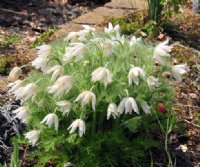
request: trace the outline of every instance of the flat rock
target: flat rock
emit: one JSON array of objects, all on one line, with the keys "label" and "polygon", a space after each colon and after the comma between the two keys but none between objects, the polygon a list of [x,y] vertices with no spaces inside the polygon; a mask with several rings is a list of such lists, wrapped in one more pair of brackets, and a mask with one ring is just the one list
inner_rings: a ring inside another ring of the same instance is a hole
[{"label": "flat rock", "polygon": [[8,91],[7,82],[8,84],[7,78],[4,76],[0,76],[0,94],[2,94]]},{"label": "flat rock", "polygon": [[69,32],[76,31],[74,32],[81,30],[82,28],[80,24],[78,24],[70,22],[70,23],[62,25],[60,30],[54,33],[52,37],[50,38],[55,39],[61,39],[65,37]]},{"label": "flat rock", "polygon": [[108,19],[113,17],[118,18],[123,16],[127,11],[122,9],[113,9],[105,7],[100,7],[96,9],[91,12],[89,12],[86,14],[81,16],[76,19],[73,20],[73,23],[85,24],[100,25],[105,22],[106,18],[108,21]]},{"label": "flat rock", "polygon": [[145,8],[145,0],[112,0],[112,1],[106,4],[105,3],[105,7],[113,8],[117,8],[122,9],[122,8],[127,9],[141,9]]}]

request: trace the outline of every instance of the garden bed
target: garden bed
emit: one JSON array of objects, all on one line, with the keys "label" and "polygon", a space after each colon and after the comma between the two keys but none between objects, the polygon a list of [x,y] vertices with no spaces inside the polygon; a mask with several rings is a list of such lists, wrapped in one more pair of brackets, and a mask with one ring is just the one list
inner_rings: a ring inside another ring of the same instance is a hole
[{"label": "garden bed", "polygon": [[[134,127],[139,123],[137,119],[133,120],[136,125],[129,127],[133,130],[133,134],[129,132],[129,128],[125,128],[124,125],[115,132],[111,132],[111,127],[109,123],[96,134],[87,140],[78,139],[74,134],[69,137],[66,133],[66,128],[63,134],[65,137],[62,141],[68,144],[72,144],[71,151],[76,152],[80,151],[80,154],[70,159],[71,162],[77,161],[80,155],[80,158],[82,165],[92,163],[98,164],[101,159],[105,158],[105,163],[115,164],[115,166],[126,166],[125,164],[119,164],[125,161],[122,157],[116,157],[109,152],[110,148],[114,153],[120,151],[120,154],[127,155],[127,166],[139,166],[138,162],[145,164],[161,167],[168,165],[168,156],[166,152],[163,148],[165,138],[162,131],[159,127],[159,122],[151,117],[142,115],[142,120],[147,129],[143,130],[138,124],[139,129]],[[176,112],[176,116],[178,120],[169,136],[168,147],[169,151],[172,156],[172,163],[176,163],[176,167],[192,167],[199,164],[200,158],[199,132],[200,124],[199,120],[200,104],[200,77],[199,79],[200,71],[200,56],[199,51],[182,45],[179,43],[171,41],[174,47],[171,54],[171,63],[174,65],[186,62],[190,68],[190,72],[184,78],[181,83],[173,82],[176,92],[176,99],[173,108]],[[57,140],[63,144],[60,139],[56,139],[52,129],[47,128],[46,132],[51,136],[52,140],[51,145],[43,136],[44,147],[42,146],[35,150],[22,139],[18,139],[20,146],[20,161],[22,166],[28,167],[38,163],[38,162],[43,163],[47,166],[56,166],[58,162],[63,160],[58,158],[57,154],[58,154],[57,150],[63,151],[62,147],[55,142]],[[147,15],[143,13],[134,13],[125,18],[117,19],[113,19],[112,22],[121,24],[122,32],[130,35],[134,33],[138,37],[142,35],[145,38],[152,41],[162,40],[166,39],[168,34],[163,33],[162,28],[156,26],[153,22],[149,22]],[[11,142],[9,135],[19,134],[14,132],[13,131],[13,123],[19,125],[19,131],[25,127],[13,118],[12,114],[9,115],[12,122],[7,123],[3,111],[0,115],[2,122],[1,126],[5,126],[10,128],[8,138],[4,139],[6,146],[11,147]],[[198,33],[196,33],[198,27],[197,25],[194,32],[189,33],[190,39],[194,37],[199,41]],[[16,65],[20,66],[31,60],[29,58],[25,61],[17,60]],[[162,124],[167,118],[163,113],[159,116]],[[48,147],[50,154],[45,157],[43,153],[44,149]],[[178,20],[176,25],[179,27],[184,24],[184,20]],[[1,163],[11,158],[3,156]],[[134,157],[129,157],[127,149],[128,150],[133,153]],[[183,38],[181,42],[185,44],[191,44]],[[81,155],[88,155],[88,159],[81,159]],[[180,29],[187,31],[190,25],[186,25],[185,28]],[[3,102],[7,101],[10,98],[5,95]],[[109,162],[109,158],[106,158],[107,154],[111,160],[115,159],[115,162]],[[3,138],[7,132],[2,132],[0,137]],[[162,77],[171,77],[168,72]],[[149,41],[144,40],[146,45],[150,45]],[[1,110],[5,110],[7,105],[1,107]],[[133,140],[135,144],[131,145],[129,140]],[[16,108],[12,108],[8,109],[8,113]],[[19,105],[18,103],[12,102],[11,105]],[[56,145],[57,149],[55,153],[53,146]],[[102,148],[107,151],[99,153]],[[99,155],[99,159],[95,159],[95,155]],[[98,89],[101,89],[101,85],[97,84]],[[119,129],[120,129],[122,127],[124,136]],[[155,111],[159,114],[158,109],[154,108]],[[80,142],[81,143],[80,147],[76,147]],[[150,123],[146,126],[145,121]],[[182,150],[187,148],[186,153]],[[7,154],[11,154],[10,149]],[[37,158],[42,156],[42,160]],[[73,165],[68,163],[68,167]],[[12,61],[9,67],[13,65]],[[119,102],[119,96],[116,101]],[[39,76],[35,75],[35,79]],[[102,101],[108,97],[104,97]],[[33,112],[37,112],[32,108]],[[89,118],[91,114],[87,114]],[[147,134],[148,138],[143,134]],[[134,146],[134,150],[130,149]],[[81,146],[83,150],[79,150]],[[64,155],[60,155],[65,159]],[[159,70],[159,65],[156,69]],[[102,102],[102,107],[105,107]],[[164,103],[166,101],[160,100]],[[87,120],[91,121],[93,118]],[[144,149],[146,154],[143,153]],[[30,123],[28,127],[30,129]],[[88,137],[86,133],[86,139]],[[59,47],[55,45],[54,47]],[[191,45],[195,47],[196,45]],[[2,152],[5,150],[0,150]],[[95,154],[90,154],[95,152]]]}]

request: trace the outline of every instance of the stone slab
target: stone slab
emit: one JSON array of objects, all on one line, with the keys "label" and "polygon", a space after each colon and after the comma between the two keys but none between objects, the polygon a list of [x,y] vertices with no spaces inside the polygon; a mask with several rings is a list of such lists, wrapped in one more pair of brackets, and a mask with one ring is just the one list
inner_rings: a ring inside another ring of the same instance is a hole
[{"label": "stone slab", "polygon": [[85,24],[98,25],[96,26],[101,25],[103,24],[101,23],[104,23],[109,20],[109,18],[115,17],[116,18],[122,17],[127,11],[128,10],[118,9],[113,9],[105,7],[100,7],[98,8],[97,8],[91,12],[88,13],[77,18],[78,19],[73,20],[73,23]]},{"label": "stone slab", "polygon": [[106,4],[105,3],[105,7],[114,8],[124,9],[122,8],[126,9],[144,9],[146,5],[146,1],[144,0],[112,0],[112,1]]},{"label": "stone slab", "polygon": [[77,24],[70,22],[66,24],[64,24],[62,25],[60,29],[61,30],[59,30],[53,34],[53,36],[51,38],[52,40],[57,39],[65,38],[68,33],[73,31],[75,32],[81,30],[82,28],[80,24]]},{"label": "stone slab", "polygon": [[0,76],[0,94],[7,92],[8,90],[7,84],[8,84],[7,78],[3,76]]}]

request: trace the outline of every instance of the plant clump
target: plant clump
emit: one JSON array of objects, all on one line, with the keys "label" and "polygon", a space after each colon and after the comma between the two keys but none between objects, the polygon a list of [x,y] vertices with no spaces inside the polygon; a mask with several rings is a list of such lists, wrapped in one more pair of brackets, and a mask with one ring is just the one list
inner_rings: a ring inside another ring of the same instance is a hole
[{"label": "plant clump", "polygon": [[[167,71],[171,73],[173,78],[180,82],[183,76],[188,70],[187,64],[171,65],[170,60],[170,52],[173,47],[168,45],[168,40],[159,44],[154,48],[152,44],[144,41],[140,38],[133,37],[130,39],[120,34],[120,29],[119,25],[113,26],[110,22],[107,29],[106,27],[104,32],[96,32],[95,29],[87,25],[83,25],[84,29],[78,32],[72,32],[63,40],[54,42],[49,45],[43,45],[38,48],[38,57],[31,63],[37,70],[31,72],[23,81],[17,80],[10,84],[10,91],[16,98],[21,100],[22,108],[15,109],[16,117],[27,124],[27,134],[18,141],[24,144],[29,145],[27,141],[36,147],[34,151],[30,153],[29,158],[37,158],[39,166],[44,166],[44,164],[51,161],[59,166],[63,166],[69,162],[81,167],[86,166],[104,167],[111,166],[133,166],[140,164],[147,167],[151,162],[151,148],[158,148],[167,152],[167,163],[172,163],[167,145],[169,134],[172,130],[175,119],[172,108],[173,98],[174,100],[173,88],[170,83],[170,79],[164,77],[163,73]],[[161,141],[157,134],[161,134]]]}]

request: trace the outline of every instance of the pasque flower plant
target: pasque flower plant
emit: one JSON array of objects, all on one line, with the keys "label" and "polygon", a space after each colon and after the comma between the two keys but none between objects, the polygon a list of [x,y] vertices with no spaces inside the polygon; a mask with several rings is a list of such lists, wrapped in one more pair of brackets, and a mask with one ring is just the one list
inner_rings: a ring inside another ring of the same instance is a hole
[{"label": "pasque flower plant", "polygon": [[[147,121],[154,120],[158,104],[163,102],[170,112],[173,98],[172,88],[168,79],[162,77],[162,73],[166,71],[170,71],[175,79],[181,82],[181,75],[187,72],[186,65],[170,65],[170,52],[172,47],[165,42],[160,44],[154,48],[153,45],[135,37],[130,38],[120,35],[120,29],[119,25],[114,26],[109,23],[109,27],[105,29],[104,33],[96,32],[94,28],[84,25],[84,29],[79,32],[72,32],[63,40],[58,42],[54,42],[50,45],[45,45],[38,47],[38,57],[31,63],[37,70],[33,71],[23,81],[18,80],[10,84],[10,93],[13,93],[16,98],[21,100],[21,105],[26,108],[20,108],[15,111],[17,117],[28,124],[29,132],[24,136],[35,146],[38,141],[37,148],[43,152],[39,157],[45,156],[46,153],[51,152],[51,156],[47,156],[46,160],[52,159],[60,165],[70,161],[78,166],[115,166],[115,163],[110,161],[102,155],[101,160],[96,159],[101,150],[93,148],[100,146],[102,142],[116,144],[112,149],[116,148],[120,151],[124,151],[124,158],[115,158],[116,163],[124,163],[130,160],[131,145],[133,144],[128,136],[124,131],[129,130],[130,134],[137,129],[136,120],[143,120],[145,133],[150,126],[145,126]],[[87,154],[91,159],[86,161],[80,156],[76,153]],[[159,62],[160,66],[154,66],[155,61]],[[118,156],[114,153],[107,156]],[[58,154],[56,150],[60,150]],[[96,153],[97,157],[93,157]]]}]

